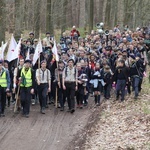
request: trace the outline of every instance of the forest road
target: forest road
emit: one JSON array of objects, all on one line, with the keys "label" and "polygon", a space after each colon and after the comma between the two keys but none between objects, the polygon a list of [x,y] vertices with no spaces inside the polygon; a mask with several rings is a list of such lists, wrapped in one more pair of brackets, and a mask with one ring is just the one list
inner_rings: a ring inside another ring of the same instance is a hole
[{"label": "forest road", "polygon": [[29,118],[28,118],[23,117],[20,112],[20,114],[14,114],[13,111],[13,107],[11,106],[12,107],[6,109],[5,117],[0,117],[0,150],[66,150],[69,144],[74,138],[74,137],[80,130],[84,129],[84,128],[88,122],[89,117],[92,115],[95,109],[93,106],[94,105],[93,98],[90,98],[89,107],[85,107],[82,109],[77,109],[74,114],[67,112],[67,108],[66,107],[64,112],[60,112],[60,110],[55,108],[53,107],[55,106],[50,105],[48,109],[46,109],[46,114],[41,114],[39,105],[31,106],[31,110]]}]

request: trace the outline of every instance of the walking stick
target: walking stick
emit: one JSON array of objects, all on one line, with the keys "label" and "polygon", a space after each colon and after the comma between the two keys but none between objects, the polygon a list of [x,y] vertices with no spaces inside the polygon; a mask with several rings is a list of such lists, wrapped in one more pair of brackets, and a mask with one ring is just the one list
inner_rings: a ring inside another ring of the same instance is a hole
[{"label": "walking stick", "polygon": [[56,89],[55,102],[55,106],[57,109],[58,102],[57,104],[58,100],[58,90],[56,85]]},{"label": "walking stick", "polygon": [[[55,105],[57,109],[58,103],[58,89],[56,84],[56,90],[55,101]],[[57,71],[58,79],[58,83],[60,80],[59,75],[59,71]],[[57,68],[58,70],[58,61],[56,61]]]},{"label": "walking stick", "polygon": [[14,109],[14,113],[16,113],[17,109],[17,107],[19,104],[19,96],[20,86],[19,84],[18,89],[16,95],[15,94],[16,101]]}]

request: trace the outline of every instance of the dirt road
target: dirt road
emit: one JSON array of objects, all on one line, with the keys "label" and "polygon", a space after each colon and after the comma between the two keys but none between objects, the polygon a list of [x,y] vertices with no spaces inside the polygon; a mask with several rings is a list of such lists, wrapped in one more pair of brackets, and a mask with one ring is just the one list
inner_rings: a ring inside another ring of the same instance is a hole
[{"label": "dirt road", "polygon": [[[6,109],[6,117],[0,118],[0,150],[66,150],[66,148],[77,133],[82,129],[83,129],[87,122],[90,116],[94,111],[93,106],[91,107],[86,108],[82,109],[78,109],[74,114],[71,114],[65,111],[63,112],[59,112],[61,111],[55,109],[54,106],[50,106],[46,111],[46,115],[42,115],[39,111],[39,107],[38,105],[36,106],[31,106],[30,118],[25,118],[20,115],[22,114],[14,114],[11,107]],[[90,107],[93,103],[94,102],[90,102]]]}]

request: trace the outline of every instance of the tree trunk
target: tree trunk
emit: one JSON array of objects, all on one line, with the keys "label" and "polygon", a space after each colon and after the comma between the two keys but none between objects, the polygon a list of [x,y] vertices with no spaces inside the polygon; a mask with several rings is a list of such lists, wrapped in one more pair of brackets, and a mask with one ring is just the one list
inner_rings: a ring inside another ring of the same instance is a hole
[{"label": "tree trunk", "polygon": [[52,34],[54,33],[53,23],[52,12],[52,0],[47,0],[47,10],[46,23],[46,30]]},{"label": "tree trunk", "polygon": [[5,11],[4,13],[5,4],[4,0],[1,0],[0,13],[0,44],[1,46],[1,42],[4,41],[5,41]]},{"label": "tree trunk", "polygon": [[67,4],[67,0],[63,0],[62,10],[62,14],[61,25],[61,33],[63,33],[66,29],[66,23],[67,25],[66,21],[66,17],[67,13],[66,12]]},{"label": "tree trunk", "polygon": [[106,12],[107,0],[104,0],[103,7],[103,13],[102,17],[103,15],[103,21],[105,25],[106,23]]},{"label": "tree trunk", "polygon": [[86,0],[85,3],[85,28],[89,27],[89,0]]},{"label": "tree trunk", "polygon": [[21,38],[22,30],[23,22],[22,11],[21,7],[22,1],[20,0],[15,0],[15,35],[14,35],[17,40],[20,38]]},{"label": "tree trunk", "polygon": [[81,28],[85,27],[85,0],[80,0],[80,9],[79,22],[79,27],[81,27]]},{"label": "tree trunk", "polygon": [[40,5],[41,1],[39,0],[35,0],[35,8],[34,15],[34,19],[35,27],[34,25],[35,29],[34,27],[35,31],[34,30],[35,33],[35,38],[39,38],[40,30]]},{"label": "tree trunk", "polygon": [[94,11],[94,2],[95,1],[91,0],[90,1],[89,5],[90,3],[90,9],[89,22],[89,31],[90,33],[92,29],[93,31],[93,25]]},{"label": "tree trunk", "polygon": [[76,1],[74,0],[72,0],[72,24],[73,22],[72,26],[75,25],[76,25]]},{"label": "tree trunk", "polygon": [[111,0],[111,4],[110,15],[110,19],[109,24],[110,22],[110,27],[112,30],[113,26],[114,28],[115,22],[116,8],[115,9],[116,5],[116,0]]},{"label": "tree trunk", "polygon": [[103,15],[105,14],[103,14],[104,0],[100,0],[99,5],[96,7],[99,7],[98,17],[99,16],[98,22],[103,22]]},{"label": "tree trunk", "polygon": [[117,22],[122,30],[123,27],[124,15],[124,0],[118,0],[118,17],[117,15],[118,21]]},{"label": "tree trunk", "polygon": [[106,25],[105,23],[105,28],[108,29],[110,28],[110,12],[111,6],[111,2],[112,1],[108,0],[106,6],[105,19]]}]

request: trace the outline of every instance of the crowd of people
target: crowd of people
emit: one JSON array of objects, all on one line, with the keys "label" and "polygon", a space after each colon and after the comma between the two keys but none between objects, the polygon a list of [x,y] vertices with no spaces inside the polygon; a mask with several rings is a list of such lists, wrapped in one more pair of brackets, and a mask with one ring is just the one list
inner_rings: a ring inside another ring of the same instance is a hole
[{"label": "crowd of people", "polygon": [[[116,92],[115,100],[123,102],[127,93],[129,95],[134,91],[134,99],[136,100],[142,88],[141,87],[144,75],[146,74],[146,66],[150,64],[149,60],[150,52],[150,34],[148,28],[144,27],[142,28],[138,28],[134,31],[130,30],[128,26],[127,26],[121,31],[118,24],[116,27],[105,34],[105,32],[101,33],[97,30],[96,31],[92,30],[90,34],[86,34],[85,38],[81,37],[79,32],[74,25],[71,31],[65,31],[60,38],[60,40],[57,45],[57,50],[59,57],[59,61],[55,61],[55,56],[52,51],[54,44],[54,39],[48,31],[45,37],[42,41],[43,50],[40,54],[39,59],[35,65],[32,64],[33,57],[39,40],[34,38],[34,33],[29,33],[29,39],[22,39],[21,47],[20,48],[19,65],[17,66],[13,63],[6,60],[0,60],[0,117],[5,116],[5,108],[14,105],[14,111],[17,112],[21,111],[23,116],[29,117],[31,103],[34,105],[39,103],[41,113],[45,114],[48,105],[54,103],[55,107],[59,107],[61,112],[67,109],[67,112],[74,113],[77,108],[83,109],[81,108],[88,106],[89,94],[93,95],[95,106],[96,107],[100,106],[102,96],[107,100],[109,100],[111,96],[111,90],[114,85]],[[30,57],[27,58],[28,51]]]}]

